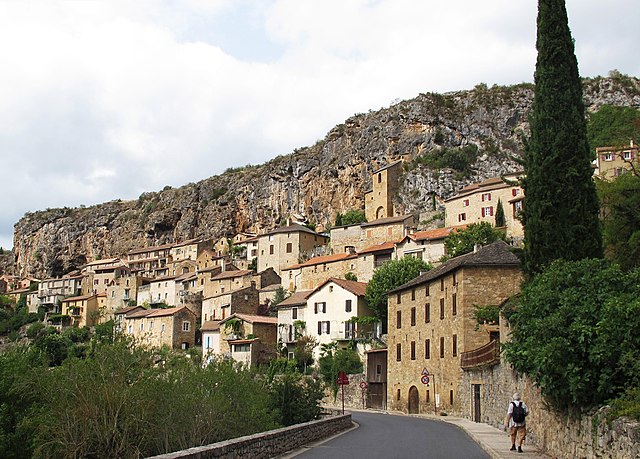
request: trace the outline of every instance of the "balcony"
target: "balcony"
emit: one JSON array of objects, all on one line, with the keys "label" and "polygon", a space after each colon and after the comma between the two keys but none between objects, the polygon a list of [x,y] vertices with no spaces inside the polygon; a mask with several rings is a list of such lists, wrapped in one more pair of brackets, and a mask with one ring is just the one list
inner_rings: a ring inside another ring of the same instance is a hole
[{"label": "balcony", "polygon": [[461,354],[461,368],[464,370],[468,370],[477,368],[494,366],[500,363],[499,341],[493,340],[487,344],[479,348]]}]

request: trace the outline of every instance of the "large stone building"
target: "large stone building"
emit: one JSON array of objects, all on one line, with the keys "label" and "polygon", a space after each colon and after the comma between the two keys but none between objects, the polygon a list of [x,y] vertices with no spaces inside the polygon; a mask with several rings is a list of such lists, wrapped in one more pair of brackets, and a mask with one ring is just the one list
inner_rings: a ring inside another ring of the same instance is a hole
[{"label": "large stone building", "polygon": [[[458,395],[462,375],[461,366],[461,353],[481,348],[497,337],[489,330],[479,326],[474,316],[474,306],[498,305],[519,291],[522,278],[519,260],[504,241],[498,241],[481,248],[474,252],[451,259],[438,267],[391,291],[388,298],[388,371],[387,402],[390,409],[413,413],[427,413],[436,410],[461,415],[463,404]],[[427,372],[428,379],[422,379]]]},{"label": "large stone building", "polygon": [[277,228],[265,234],[258,236],[258,253],[257,270],[262,271],[272,267],[279,276],[283,269],[298,263],[303,255],[308,254],[315,248],[326,244],[329,238],[297,223],[289,226]]},{"label": "large stone building", "polygon": [[123,333],[132,336],[141,343],[158,348],[165,346],[177,349],[186,349],[195,345],[196,315],[188,307],[183,307],[150,309],[135,307],[122,314],[117,311],[117,315],[124,318],[118,320]]},{"label": "large stone building", "polygon": [[517,180],[521,174],[511,174],[503,178],[499,177],[491,178],[479,183],[472,184],[462,189],[455,195],[445,200],[445,226],[449,227],[475,223],[485,222],[495,225],[495,220],[498,202],[503,206],[507,235],[517,240],[523,239],[524,231],[519,218],[523,203],[523,189],[517,184]]}]

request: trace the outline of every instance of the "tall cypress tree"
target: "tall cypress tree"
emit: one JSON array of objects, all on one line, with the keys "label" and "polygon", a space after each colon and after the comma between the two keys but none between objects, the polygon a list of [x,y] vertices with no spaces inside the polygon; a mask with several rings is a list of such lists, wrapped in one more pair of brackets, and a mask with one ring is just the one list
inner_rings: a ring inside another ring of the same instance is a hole
[{"label": "tall cypress tree", "polygon": [[599,205],[592,176],[591,155],[587,139],[581,83],[564,0],[539,0],[537,24],[537,48],[538,52],[535,75],[535,94],[530,118],[531,134],[525,161],[526,176],[524,180],[525,270],[530,275],[535,275],[553,260],[560,258],[571,260],[602,256],[602,241],[598,215]]}]

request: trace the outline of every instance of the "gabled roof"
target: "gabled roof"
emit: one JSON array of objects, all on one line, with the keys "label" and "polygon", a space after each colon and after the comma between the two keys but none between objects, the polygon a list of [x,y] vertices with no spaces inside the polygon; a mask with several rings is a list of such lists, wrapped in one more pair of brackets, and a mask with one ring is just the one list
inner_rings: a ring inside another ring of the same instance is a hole
[{"label": "gabled roof", "polygon": [[256,323],[273,324],[277,324],[277,317],[265,316],[254,315],[239,313],[235,313],[219,322],[221,324],[225,323],[233,318],[238,318],[251,324]]},{"label": "gabled roof", "polygon": [[456,257],[451,259],[434,269],[388,292],[389,293],[395,293],[424,283],[440,277],[458,269],[462,267],[485,266],[511,266],[516,267],[520,266],[520,261],[516,255],[511,251],[509,245],[503,241],[499,240],[480,248],[477,252],[473,252]]},{"label": "gabled roof", "polygon": [[296,306],[305,305],[308,298],[315,290],[297,290],[290,296],[281,302],[275,307],[279,308],[292,307]]},{"label": "gabled roof", "polygon": [[305,262],[297,264],[285,268],[282,270],[288,270],[317,265],[322,264],[335,262],[357,257],[356,255],[348,253],[340,253],[336,254],[328,255],[316,257],[310,259]]},{"label": "gabled roof", "polygon": [[185,306],[168,308],[147,309],[140,311],[133,312],[125,317],[128,319],[132,318],[153,317],[158,317],[175,315],[177,313],[183,310],[186,310],[194,315],[196,314]]},{"label": "gabled roof", "polygon": [[151,283],[167,281],[174,281],[176,280],[176,276],[174,275],[169,275],[167,276],[166,276],[154,278],[149,282]]},{"label": "gabled roof", "polygon": [[401,223],[409,219],[413,218],[413,215],[407,213],[407,215],[388,217],[383,218],[374,220],[370,222],[365,222],[360,224],[361,228],[376,226],[388,225],[390,224]]},{"label": "gabled roof", "polygon": [[355,281],[351,281],[339,278],[332,277],[328,279],[318,286],[312,293],[316,292],[323,288],[326,284],[330,283],[334,283],[357,296],[364,296],[366,291],[367,283],[364,283]]},{"label": "gabled roof", "polygon": [[293,224],[288,226],[276,228],[264,234],[257,236],[259,237],[276,234],[282,233],[299,232],[303,232],[315,235],[316,236],[329,237],[316,232],[305,226],[297,224]]},{"label": "gabled roof", "polygon": [[392,241],[389,241],[368,247],[358,252],[358,255],[369,253],[372,253],[392,250],[394,249],[396,242]]},{"label": "gabled roof", "polygon": [[[458,193],[444,200],[444,202],[448,202],[479,192],[486,192],[498,189],[509,188],[507,187],[515,186],[505,181],[503,177],[493,177],[480,182],[471,184],[458,191]],[[506,176],[512,176],[516,177],[524,173],[514,173],[512,174],[506,174]]]},{"label": "gabled roof", "polygon": [[403,241],[408,238],[417,241],[432,240],[436,240],[443,239],[449,236],[452,232],[459,231],[467,227],[467,225],[458,225],[460,226],[455,226],[435,229],[426,231],[419,231],[409,234]]},{"label": "gabled roof", "polygon": [[139,308],[143,308],[144,309],[142,306],[136,305],[134,306],[132,306],[124,307],[115,311],[114,314],[118,315],[121,314],[126,314],[130,312]]},{"label": "gabled roof", "polygon": [[98,296],[94,294],[90,294],[88,295],[84,295],[72,297],[67,298],[62,300],[63,303],[66,302],[76,301],[87,300]]},{"label": "gabled roof", "polygon": [[108,258],[110,259],[105,259],[95,260],[91,262],[85,264],[84,266],[91,266],[103,264],[108,264],[113,263],[120,260],[118,259],[120,258]]},{"label": "gabled roof", "polygon": [[176,283],[177,282],[186,282],[192,280],[197,279],[197,273],[193,272],[188,272],[186,273],[181,275],[175,278]]},{"label": "gabled roof", "polygon": [[207,321],[203,323],[201,327],[201,331],[215,331],[220,329],[220,321],[216,320],[211,320],[213,321]]},{"label": "gabled roof", "polygon": [[219,280],[245,276],[255,274],[255,272],[251,270],[235,270],[231,271],[224,271],[216,275],[212,276],[211,280]]}]

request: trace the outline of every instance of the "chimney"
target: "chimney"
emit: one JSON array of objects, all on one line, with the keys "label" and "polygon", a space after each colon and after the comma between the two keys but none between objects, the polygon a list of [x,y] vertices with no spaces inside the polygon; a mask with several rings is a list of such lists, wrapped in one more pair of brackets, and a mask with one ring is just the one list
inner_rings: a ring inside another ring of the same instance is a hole
[{"label": "chimney", "polygon": [[478,251],[482,246],[479,244],[474,244],[474,248],[473,252],[475,253],[479,252]]}]

